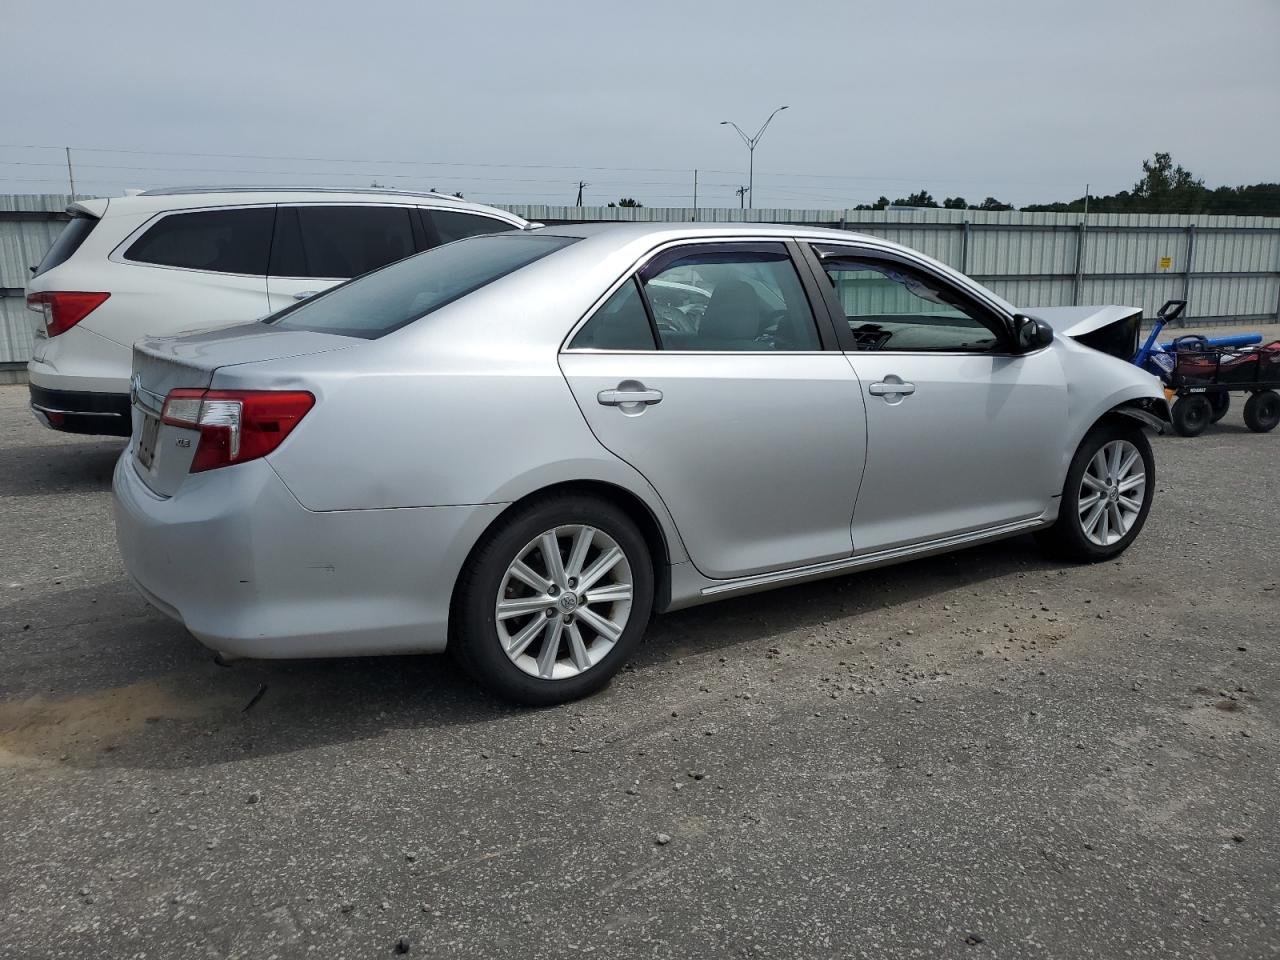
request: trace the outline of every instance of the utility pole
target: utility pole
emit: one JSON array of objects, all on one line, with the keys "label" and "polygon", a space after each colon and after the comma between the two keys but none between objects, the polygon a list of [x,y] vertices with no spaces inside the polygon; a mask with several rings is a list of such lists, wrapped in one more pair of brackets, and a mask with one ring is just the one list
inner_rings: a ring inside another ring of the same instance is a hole
[{"label": "utility pole", "polygon": [[580,180],[578,186],[577,196],[575,206],[580,207],[583,205],[583,189],[590,185]]},{"label": "utility pole", "polygon": [[754,207],[753,184],[753,164],[754,150],[774,117],[783,110],[788,109],[787,105],[776,108],[769,116],[754,136],[750,137],[735,123],[731,121],[722,121],[720,125],[731,125],[749,149],[749,174],[748,193]]},{"label": "utility pole", "polygon": [[736,192],[740,200],[740,209],[745,208],[745,198],[750,189],[749,186],[744,185],[737,188]]},{"label": "utility pole", "polygon": [[70,150],[69,145],[65,148],[67,166],[70,185],[70,191],[71,199],[74,201],[76,193]]},{"label": "utility pole", "polygon": [[698,170],[695,168],[693,172],[693,203],[694,215],[693,219],[697,220],[697,210],[698,204],[697,200],[698,182]]}]

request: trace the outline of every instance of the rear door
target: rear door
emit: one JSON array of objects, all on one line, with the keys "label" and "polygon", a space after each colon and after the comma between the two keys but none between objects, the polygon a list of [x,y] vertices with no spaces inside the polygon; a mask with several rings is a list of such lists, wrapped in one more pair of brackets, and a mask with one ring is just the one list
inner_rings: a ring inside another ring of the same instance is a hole
[{"label": "rear door", "polygon": [[1023,521],[1040,516],[1060,492],[1062,443],[1066,430],[1066,383],[1060,363],[1051,349],[1020,355],[1012,351],[1006,322],[995,306],[923,263],[854,245],[832,244],[813,248],[819,259],[814,268],[829,280],[823,288],[833,313],[844,320],[847,355],[863,387],[867,427],[867,465],[853,515],[852,532],[855,553],[862,554]]},{"label": "rear door", "polygon": [[389,264],[427,248],[429,245],[415,207],[371,204],[297,204],[279,206],[272,246],[267,284],[270,312],[276,312],[343,281]]},{"label": "rear door", "polygon": [[728,578],[846,557],[851,553],[849,522],[864,462],[865,427],[859,386],[825,316],[822,329],[815,317],[816,284],[797,270],[789,243],[738,241],[679,243],[655,254],[639,272],[624,279],[592,312],[561,353],[561,365],[580,408],[600,442],[647,477],[669,508],[695,566],[708,577]]}]

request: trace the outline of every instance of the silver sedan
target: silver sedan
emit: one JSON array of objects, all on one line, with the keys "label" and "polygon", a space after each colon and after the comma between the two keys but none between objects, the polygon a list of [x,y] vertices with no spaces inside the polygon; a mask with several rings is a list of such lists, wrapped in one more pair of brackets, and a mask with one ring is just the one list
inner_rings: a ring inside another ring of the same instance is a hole
[{"label": "silver sedan", "polygon": [[632,653],[653,613],[905,560],[1029,532],[1063,558],[1093,562],[1117,556],[1139,535],[1155,492],[1149,430],[1169,416],[1159,382],[1128,363],[1142,312],[1126,307],[1064,308],[1028,315],[943,264],[884,240],[838,231],[772,225],[655,224],[537,228],[458,241],[349,282],[260,322],[192,336],[142,341],[134,351],[133,435],[114,472],[117,535],[127,568],[146,598],[226,657],[312,657],[454,650],[482,685],[510,699],[537,704],[565,701],[600,689]]}]

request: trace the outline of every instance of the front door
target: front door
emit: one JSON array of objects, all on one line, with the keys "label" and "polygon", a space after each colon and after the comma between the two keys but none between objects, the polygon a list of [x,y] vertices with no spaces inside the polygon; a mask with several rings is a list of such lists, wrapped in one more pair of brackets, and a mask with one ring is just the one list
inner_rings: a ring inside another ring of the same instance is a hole
[{"label": "front door", "polygon": [[785,244],[753,242],[679,244],[656,255],[637,276],[627,278],[581,327],[561,356],[561,367],[592,430],[604,446],[640,471],[666,502],[694,565],[707,577],[728,578],[846,557],[852,552],[849,522],[864,464],[865,430],[862,395],[848,362],[835,346],[830,329],[823,338],[801,278]]},{"label": "front door", "polygon": [[866,406],[868,459],[852,522],[852,537],[857,555],[1027,520],[1041,515],[1061,489],[1061,442],[1066,426],[1066,385],[1061,366],[1051,350],[1016,356],[1012,351],[1005,324],[993,309],[925,266],[833,246],[824,248],[821,264],[851,335],[848,357],[860,380]]}]

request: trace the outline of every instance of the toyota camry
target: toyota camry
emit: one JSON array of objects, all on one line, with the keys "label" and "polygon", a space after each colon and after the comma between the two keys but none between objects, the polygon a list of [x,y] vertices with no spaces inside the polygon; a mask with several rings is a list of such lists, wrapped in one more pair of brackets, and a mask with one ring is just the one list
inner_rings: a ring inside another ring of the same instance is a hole
[{"label": "toyota camry", "polygon": [[184,337],[142,340],[133,351],[132,437],[114,472],[116,531],[128,572],[147,599],[225,657],[293,658],[452,650],[485,688],[525,704],[559,703],[599,690],[629,657],[652,614],[1029,533],[1062,559],[1103,562],[1127,549],[1144,525],[1156,486],[1148,431],[1161,429],[1169,415],[1159,381],[1125,361],[1135,346],[1141,310],[1121,306],[1022,311],[940,262],[884,240],[841,231],[765,225],[639,223],[535,228],[456,241],[355,279],[257,322]]}]

